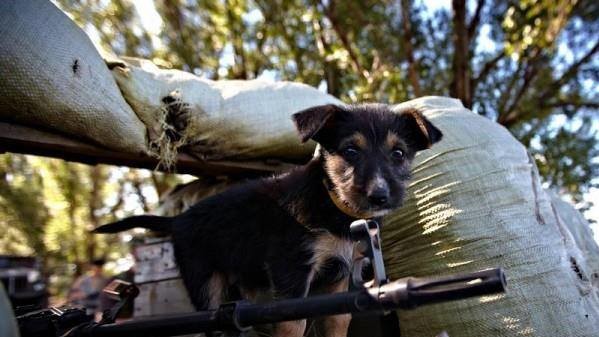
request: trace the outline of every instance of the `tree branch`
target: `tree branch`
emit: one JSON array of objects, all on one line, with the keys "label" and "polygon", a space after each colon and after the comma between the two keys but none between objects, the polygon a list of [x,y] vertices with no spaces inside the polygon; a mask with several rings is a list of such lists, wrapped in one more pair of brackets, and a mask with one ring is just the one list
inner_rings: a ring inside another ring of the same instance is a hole
[{"label": "tree branch", "polygon": [[485,64],[478,75],[474,78],[473,79],[473,87],[475,86],[486,77],[489,73],[505,55],[505,51],[501,49],[500,53],[486,63]]},{"label": "tree branch", "polygon": [[180,0],[162,0],[157,7],[162,13],[168,28],[165,30],[174,44],[173,47],[180,56],[185,64],[189,67],[190,71],[199,66],[203,63],[201,55],[194,52],[191,46],[193,46],[193,41],[190,41],[189,36],[186,32],[184,18],[180,10]]},{"label": "tree branch", "polygon": [[533,63],[530,67],[525,70],[524,81],[522,85],[516,94],[515,97],[510,105],[506,110],[505,114],[499,116],[498,123],[504,126],[508,127],[512,125],[517,121],[519,116],[518,111],[516,108],[519,102],[522,98],[539,71]]},{"label": "tree branch", "polygon": [[406,54],[407,59],[409,67],[408,69],[410,81],[415,95],[417,97],[421,96],[421,91],[419,82],[418,69],[418,63],[415,59],[413,54],[412,35],[410,18],[409,14],[410,4],[410,0],[401,0],[402,23],[404,34],[402,34],[402,40]]},{"label": "tree branch", "polygon": [[239,28],[238,24],[243,25],[241,18],[237,16],[233,9],[233,4],[229,1],[226,2],[226,15],[228,23],[231,41],[233,47],[235,64],[233,68],[234,70],[234,79],[240,79],[247,80],[248,78],[247,63],[245,50],[243,44],[243,37],[242,32],[244,27]]},{"label": "tree branch", "polygon": [[364,70],[361,64],[357,55],[353,49],[350,42],[346,32],[342,28],[338,19],[336,15],[335,6],[335,0],[330,0],[329,6],[325,6],[322,0],[320,0],[320,4],[325,10],[325,15],[331,23],[332,27],[342,44],[345,50],[347,51],[351,61],[352,66],[355,71],[366,78],[370,77],[369,76],[368,72]]},{"label": "tree branch", "polygon": [[512,93],[512,91],[517,81],[520,77],[520,73],[522,70],[523,64],[518,62],[517,68],[514,73],[512,77],[507,85],[505,90],[501,94],[498,100],[498,104],[497,109],[498,119],[504,114],[505,108]]},{"label": "tree branch", "polygon": [[124,205],[125,193],[125,180],[127,180],[122,178],[118,180],[118,184],[117,199],[116,203],[111,207],[108,213],[110,217],[110,221],[116,221],[117,219],[115,213]]},{"label": "tree branch", "polygon": [[469,46],[470,44],[466,24],[466,5],[465,0],[452,0],[453,18],[452,17],[453,26],[452,36],[454,48],[454,53],[452,63],[453,78],[451,84],[450,90],[451,96],[460,99],[466,108],[472,108],[472,99],[470,96],[470,76],[469,61],[470,57]]},{"label": "tree branch", "polygon": [[[526,69],[524,76],[524,82],[511,104],[505,111],[505,113],[499,115],[498,122],[507,127],[515,124],[520,116],[516,107],[538,72],[536,65],[542,57],[539,51],[530,62],[530,68]],[[543,104],[558,91],[562,86],[566,84],[568,80],[575,76],[578,70],[584,63],[588,62],[593,55],[599,50],[599,40],[591,50],[590,50],[579,60],[570,66],[559,79],[553,82],[549,87],[538,99],[541,106],[546,106],[551,107],[551,104],[547,105]],[[560,106],[574,105],[572,104],[564,104]]]},{"label": "tree branch", "polygon": [[327,60],[327,56],[331,54],[332,52],[330,44],[327,40],[322,28],[323,26],[322,21],[318,18],[314,18],[312,22],[315,33],[317,38],[316,41],[318,51],[322,60],[324,73],[327,86],[327,92],[332,95],[337,97],[340,95],[339,88],[340,86],[338,82],[340,77],[338,73],[339,71],[335,62],[331,60]]},{"label": "tree branch", "polygon": [[505,55],[504,49],[499,54],[485,64],[477,76],[471,79],[470,84],[470,97],[474,97],[475,93],[479,83],[486,78],[489,73]]},{"label": "tree branch", "polygon": [[[257,0],[256,4],[264,16],[265,17],[265,21],[273,25],[279,26],[280,30],[283,40],[288,46],[292,51],[292,56],[297,68],[296,76],[298,76],[297,80],[302,80],[301,76],[304,71],[305,67],[303,60],[304,50],[298,46],[293,36],[288,33],[286,25],[284,21],[279,18],[276,14],[281,12],[280,8],[273,10],[267,7],[271,3],[267,1],[264,2],[258,1]],[[278,6],[273,1],[272,6]]]},{"label": "tree branch", "polygon": [[144,195],[142,191],[142,182],[140,181],[138,176],[136,175],[134,180],[131,182],[137,194],[138,195],[144,211],[146,214],[150,210],[147,199]]},{"label": "tree branch", "polygon": [[468,39],[471,40],[474,36],[474,34],[478,25],[479,25],[481,16],[482,10],[485,4],[485,0],[478,0],[477,5],[475,12],[475,13],[469,24],[467,29],[468,35]]},{"label": "tree branch", "polygon": [[554,95],[554,93],[560,89],[564,85],[573,77],[577,74],[579,68],[584,64],[590,61],[591,57],[599,51],[599,38],[595,43],[595,44],[583,57],[573,64],[563,73],[561,77],[548,86],[548,89],[540,96],[540,100],[543,101]]},{"label": "tree branch", "polygon": [[586,108],[599,109],[599,102],[590,102],[582,101],[584,102],[570,101],[560,101],[562,102],[548,103],[541,102],[541,106],[544,107],[555,108],[566,107],[570,106],[578,108],[582,107]]}]

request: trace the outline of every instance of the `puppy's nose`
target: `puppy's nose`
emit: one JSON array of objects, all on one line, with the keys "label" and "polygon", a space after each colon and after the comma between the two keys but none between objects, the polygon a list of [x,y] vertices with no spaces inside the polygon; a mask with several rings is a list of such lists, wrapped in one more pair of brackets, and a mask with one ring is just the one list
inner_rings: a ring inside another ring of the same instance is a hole
[{"label": "puppy's nose", "polygon": [[389,192],[388,188],[381,187],[377,187],[371,191],[367,195],[368,201],[372,204],[377,206],[381,206],[387,203],[389,196]]}]

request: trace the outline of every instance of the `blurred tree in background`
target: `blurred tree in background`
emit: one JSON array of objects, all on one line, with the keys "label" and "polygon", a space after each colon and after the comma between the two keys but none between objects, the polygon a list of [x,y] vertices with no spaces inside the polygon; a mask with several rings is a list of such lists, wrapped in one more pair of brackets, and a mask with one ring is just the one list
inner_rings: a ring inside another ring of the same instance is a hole
[{"label": "blurred tree in background", "polygon": [[[239,79],[270,78],[303,82],[318,87],[347,102],[370,101],[394,103],[425,95],[441,95],[459,98],[466,107],[503,125],[527,146],[536,160],[546,184],[568,194],[577,203],[590,188],[598,186],[599,164],[598,126],[599,122],[599,2],[591,0],[531,0],[513,1],[491,0],[451,1],[371,0],[353,1],[321,0],[168,0],[55,0],[98,44],[116,54],[149,58],[161,67],[182,69],[212,79]],[[48,257],[48,265],[59,266],[58,260],[78,265],[91,257],[115,253],[110,237],[90,237],[85,231],[99,223],[155,206],[147,202],[148,194],[160,194],[177,182],[178,177],[104,166],[93,167],[19,155],[3,155],[0,159],[0,233],[5,239],[0,242],[0,252],[36,253]]]},{"label": "blurred tree in background", "polygon": [[0,155],[0,238],[0,253],[37,256],[41,259],[46,270],[61,276],[52,282],[54,294],[64,294],[70,283],[70,277],[80,274],[84,269],[86,263],[95,258],[105,257],[112,261],[116,261],[128,253],[126,246],[122,245],[117,237],[92,235],[88,231],[99,225],[143,210],[147,211],[156,205],[147,199],[158,199],[153,195],[157,191],[162,192],[179,181],[176,176],[124,168],[116,168],[104,165],[91,166],[67,162],[62,160],[13,154]]}]

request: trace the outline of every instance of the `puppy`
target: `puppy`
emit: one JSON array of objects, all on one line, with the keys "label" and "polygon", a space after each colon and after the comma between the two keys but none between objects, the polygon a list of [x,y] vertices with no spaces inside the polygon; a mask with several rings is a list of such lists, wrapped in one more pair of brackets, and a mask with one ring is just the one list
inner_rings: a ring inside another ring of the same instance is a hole
[{"label": "puppy", "polygon": [[[410,164],[416,152],[426,149],[441,139],[442,133],[417,111],[411,109],[396,114],[383,104],[363,104],[348,106],[326,105],[314,107],[294,114],[293,119],[303,143],[311,139],[320,144],[318,155],[305,165],[282,175],[248,182],[202,200],[176,217],[137,216],[99,227],[94,232],[111,233],[138,227],[171,233],[177,262],[194,307],[199,310],[217,307],[227,296],[227,289],[236,288],[243,297],[252,300],[258,293],[269,292],[276,298],[304,297],[311,291],[332,293],[347,291],[353,248],[349,235],[349,226],[355,219],[380,217],[401,205],[410,173]],[[325,336],[346,336],[350,315],[338,315],[324,318]],[[276,323],[273,336],[303,336],[306,320]]]}]

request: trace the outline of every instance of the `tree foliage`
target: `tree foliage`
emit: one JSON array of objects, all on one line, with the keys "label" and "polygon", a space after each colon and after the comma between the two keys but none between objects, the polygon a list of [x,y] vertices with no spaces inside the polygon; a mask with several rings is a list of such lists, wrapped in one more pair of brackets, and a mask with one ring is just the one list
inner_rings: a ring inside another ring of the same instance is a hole
[{"label": "tree foliage", "polygon": [[[157,190],[163,192],[178,182],[176,176],[153,173],[146,171],[118,168],[103,165],[91,166],[66,162],[61,160],[12,154],[0,155],[0,250],[2,254],[34,255],[40,258],[47,272],[63,276],[56,279],[53,285],[54,293],[64,293],[70,281],[68,276],[80,273],[87,262],[95,258],[108,258],[113,261],[128,253],[125,246],[116,237],[92,235],[89,231],[99,225],[143,210],[147,211],[155,206],[156,198],[152,196]],[[153,203],[147,199],[154,199]]]}]

